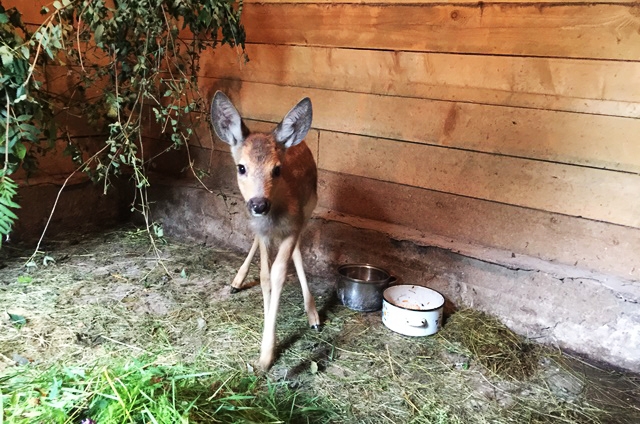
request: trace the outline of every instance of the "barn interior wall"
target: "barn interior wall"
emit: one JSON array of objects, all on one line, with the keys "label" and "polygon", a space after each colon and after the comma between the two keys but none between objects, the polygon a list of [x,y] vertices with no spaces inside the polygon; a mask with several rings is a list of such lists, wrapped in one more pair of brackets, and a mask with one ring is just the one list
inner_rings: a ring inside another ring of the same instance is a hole
[{"label": "barn interior wall", "polygon": [[[243,11],[249,61],[245,63],[239,51],[223,46],[206,53],[201,62],[200,94],[208,101],[219,88],[229,95],[252,130],[269,130],[302,96],[312,98],[315,122],[307,138],[319,167],[319,204],[304,241],[308,265],[314,273],[332,272],[336,263],[363,261],[384,265],[407,282],[435,286],[457,307],[472,306],[497,315],[520,333],[640,372],[640,267],[636,258],[640,247],[640,102],[640,14],[635,2],[474,2],[301,0],[287,2],[246,0]],[[187,159],[184,155],[158,161],[153,187],[155,216],[169,232],[229,247],[247,249],[251,242],[227,147],[213,136],[207,122],[200,117]],[[199,181],[184,166],[188,160],[201,172]]]},{"label": "barn interior wall", "polygon": [[[314,103],[314,135],[321,178],[320,207],[352,215],[397,224],[446,238],[637,280],[640,276],[634,253],[640,246],[640,144],[636,141],[640,124],[640,89],[632,82],[640,78],[640,23],[634,4],[538,4],[510,2],[495,4],[388,3],[310,2],[250,2],[244,16],[249,40],[247,51],[250,61],[244,65],[235,51],[221,48],[206,56],[202,68],[202,93],[209,99],[217,88],[227,92],[247,119],[275,123],[300,97],[309,96]],[[283,29],[279,17],[286,17],[287,24]]]}]

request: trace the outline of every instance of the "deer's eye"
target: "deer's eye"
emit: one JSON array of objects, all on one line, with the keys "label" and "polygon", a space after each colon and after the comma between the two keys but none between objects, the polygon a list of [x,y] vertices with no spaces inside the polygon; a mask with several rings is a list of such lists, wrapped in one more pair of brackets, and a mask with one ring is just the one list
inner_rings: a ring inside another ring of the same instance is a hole
[{"label": "deer's eye", "polygon": [[244,175],[246,173],[246,169],[244,165],[238,165],[237,167],[239,175]]},{"label": "deer's eye", "polygon": [[279,177],[281,174],[281,167],[279,166],[277,166],[273,168],[272,172],[272,176],[275,177]]}]

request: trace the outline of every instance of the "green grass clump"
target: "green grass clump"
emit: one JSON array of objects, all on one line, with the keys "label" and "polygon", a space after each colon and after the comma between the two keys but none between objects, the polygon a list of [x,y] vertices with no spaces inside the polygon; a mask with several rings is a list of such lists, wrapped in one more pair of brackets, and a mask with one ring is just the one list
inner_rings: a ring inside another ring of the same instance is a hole
[{"label": "green grass clump", "polygon": [[319,399],[297,393],[283,383],[274,383],[252,374],[236,372],[201,372],[181,366],[162,366],[147,358],[119,359],[87,368],[56,366],[43,371],[33,368],[0,378],[0,422],[21,423],[172,423],[263,423],[267,422],[296,423],[328,423],[336,413],[324,407]]}]

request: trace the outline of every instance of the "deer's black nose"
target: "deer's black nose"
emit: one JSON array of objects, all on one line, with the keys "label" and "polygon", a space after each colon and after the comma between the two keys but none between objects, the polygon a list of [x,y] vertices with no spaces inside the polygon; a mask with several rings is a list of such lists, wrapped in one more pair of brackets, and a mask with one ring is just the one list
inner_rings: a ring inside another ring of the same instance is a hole
[{"label": "deer's black nose", "polygon": [[254,215],[266,215],[269,211],[271,206],[269,200],[265,198],[253,198],[248,201],[248,207],[250,211]]}]

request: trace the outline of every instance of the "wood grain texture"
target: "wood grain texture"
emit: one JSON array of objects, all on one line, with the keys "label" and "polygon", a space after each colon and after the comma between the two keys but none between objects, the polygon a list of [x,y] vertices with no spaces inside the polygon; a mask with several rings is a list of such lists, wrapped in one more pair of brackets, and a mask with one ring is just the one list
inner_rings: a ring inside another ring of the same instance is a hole
[{"label": "wood grain texture", "polygon": [[[273,3],[280,4],[284,3],[295,4],[365,4],[380,5],[381,3],[390,4],[407,4],[411,5],[422,4],[447,4],[458,5],[462,4],[477,5],[479,0],[387,0],[383,2],[379,0],[288,0],[284,1],[278,0],[244,0],[244,4],[253,3]],[[623,0],[619,1],[613,0],[600,0],[592,4],[608,4],[635,3],[637,0]],[[540,3],[544,4],[549,3],[561,3],[565,4],[570,3],[586,3],[582,0],[571,0],[560,2],[557,0],[539,0],[535,3]],[[492,0],[491,3],[499,3],[516,4],[518,3],[528,4],[532,3],[528,1],[508,0]]]},{"label": "wood grain texture", "polygon": [[387,95],[555,110],[640,118],[640,84],[630,84],[629,81],[640,81],[640,62],[632,62],[551,58],[423,53],[418,52],[369,50],[298,46],[250,44],[245,48],[250,60],[247,64],[233,49],[222,48],[205,52],[202,58],[201,76],[234,79],[272,84]]},{"label": "wood grain texture", "polygon": [[476,104],[315,89],[253,83],[234,80],[203,80],[201,92],[212,92],[217,88],[224,90],[241,110],[242,115],[250,119],[277,122],[287,111],[287,105],[295,104],[301,97],[310,96],[314,109],[314,128],[377,137],[490,153],[633,172],[640,172],[640,143],[636,140],[640,130],[640,120],[627,118]]},{"label": "wood grain texture", "polygon": [[245,5],[243,19],[247,30],[247,43],[301,45],[450,53],[477,53],[484,54],[636,60],[640,60],[640,13],[637,5],[611,4],[555,4],[547,6],[539,4],[416,5],[308,4],[263,4],[254,3]]},{"label": "wood grain texture", "polygon": [[514,256],[525,255],[556,263],[610,273],[625,279],[638,280],[640,276],[636,252],[640,251],[640,230],[558,214],[401,185],[340,173],[321,171],[319,175],[319,207],[363,218],[397,224],[424,233],[443,237],[455,245],[463,246],[469,244],[505,250]]},{"label": "wood grain texture", "polygon": [[469,197],[613,223],[632,227],[640,228],[640,175],[630,174],[509,157],[431,146],[339,133],[321,132],[320,139],[319,165],[321,169]]}]

